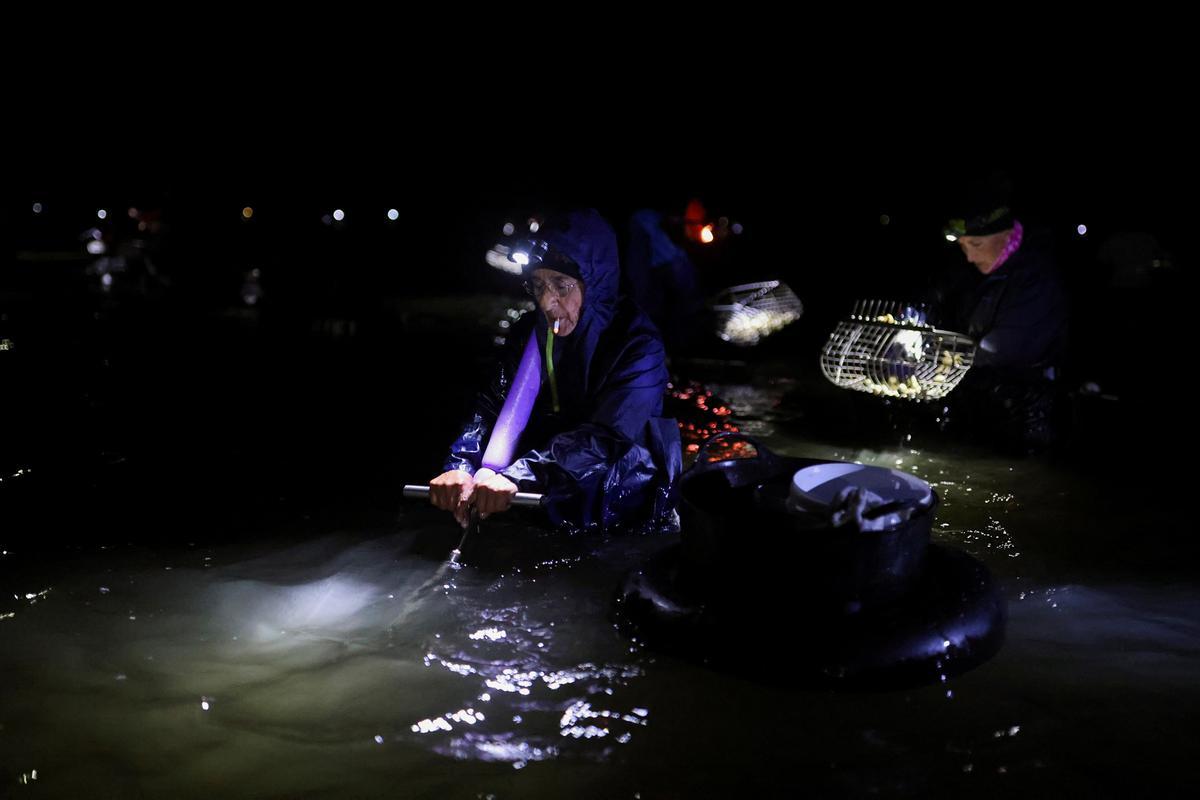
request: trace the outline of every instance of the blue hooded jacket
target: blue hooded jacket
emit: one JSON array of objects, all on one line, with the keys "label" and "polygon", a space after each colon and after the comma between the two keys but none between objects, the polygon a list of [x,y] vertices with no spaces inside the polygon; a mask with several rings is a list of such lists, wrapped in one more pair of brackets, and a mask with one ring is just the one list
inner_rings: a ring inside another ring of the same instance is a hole
[{"label": "blue hooded jacket", "polygon": [[[630,300],[619,296],[619,265],[615,232],[594,209],[569,213],[556,224],[548,220],[539,234],[578,265],[585,297],[579,322],[570,335],[555,339],[554,364],[560,411],[553,411],[543,353],[541,368],[542,386],[529,421],[518,444],[519,458],[502,472],[522,490],[545,493],[551,522],[587,526],[658,520],[674,507],[674,484],[683,464],[676,421],[660,416],[668,378],[663,343],[653,324]],[[500,411],[524,347],[531,333],[542,343],[548,333],[545,315],[537,311],[526,314],[509,332],[508,344],[492,383],[479,394],[471,418],[452,447],[444,469],[478,470],[486,441]]]}]

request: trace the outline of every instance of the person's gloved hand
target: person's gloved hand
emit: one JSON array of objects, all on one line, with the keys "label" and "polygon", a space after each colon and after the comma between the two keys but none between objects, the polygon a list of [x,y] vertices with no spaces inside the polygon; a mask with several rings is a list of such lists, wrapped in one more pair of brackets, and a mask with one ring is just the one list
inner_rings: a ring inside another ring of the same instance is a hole
[{"label": "person's gloved hand", "polygon": [[445,472],[430,481],[430,502],[439,509],[451,511],[461,526],[466,527],[468,519],[468,506],[475,480],[470,474],[463,470],[456,469]]},{"label": "person's gloved hand", "polygon": [[476,473],[472,492],[468,501],[475,506],[480,514],[481,518],[487,518],[490,514],[503,512],[509,508],[518,491],[518,487],[507,478],[487,468],[482,468]]}]

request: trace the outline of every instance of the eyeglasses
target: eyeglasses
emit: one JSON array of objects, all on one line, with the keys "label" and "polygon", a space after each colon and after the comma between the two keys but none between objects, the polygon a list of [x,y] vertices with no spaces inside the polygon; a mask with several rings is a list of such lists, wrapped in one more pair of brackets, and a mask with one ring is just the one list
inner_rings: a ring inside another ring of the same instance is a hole
[{"label": "eyeglasses", "polygon": [[553,279],[549,282],[536,279],[524,281],[523,286],[526,292],[536,300],[540,298],[548,288],[560,299],[565,299],[577,285],[575,281],[560,279]]}]

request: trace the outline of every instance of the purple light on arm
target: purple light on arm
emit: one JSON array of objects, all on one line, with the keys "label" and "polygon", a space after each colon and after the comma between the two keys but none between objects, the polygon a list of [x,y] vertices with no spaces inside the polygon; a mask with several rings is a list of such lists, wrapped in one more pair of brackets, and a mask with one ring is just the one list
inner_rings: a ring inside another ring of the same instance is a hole
[{"label": "purple light on arm", "polygon": [[482,466],[498,472],[511,464],[518,439],[527,424],[540,387],[540,360],[535,331],[529,338],[509,392],[498,416],[482,460]]}]

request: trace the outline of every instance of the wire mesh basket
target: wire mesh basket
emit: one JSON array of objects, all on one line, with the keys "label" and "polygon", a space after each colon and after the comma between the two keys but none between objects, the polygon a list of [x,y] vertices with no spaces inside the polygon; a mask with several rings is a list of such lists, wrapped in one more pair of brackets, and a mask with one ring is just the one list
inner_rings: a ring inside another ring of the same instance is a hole
[{"label": "wire mesh basket", "polygon": [[920,401],[941,399],[956,387],[973,364],[976,344],[966,335],[934,328],[927,323],[925,307],[880,300],[863,300],[856,303],[850,316],[839,324],[822,350],[821,367],[826,377],[837,386],[878,395]]},{"label": "wire mesh basket", "polygon": [[737,345],[750,346],[800,318],[803,313],[803,305],[793,291],[785,284],[776,280],[732,286],[717,295],[712,308],[716,315],[716,331],[720,339]]}]

